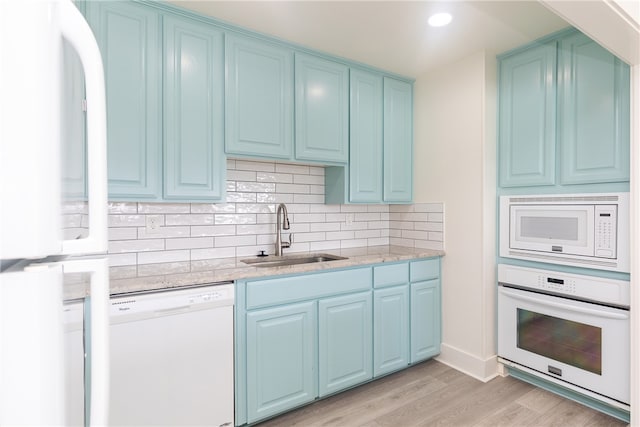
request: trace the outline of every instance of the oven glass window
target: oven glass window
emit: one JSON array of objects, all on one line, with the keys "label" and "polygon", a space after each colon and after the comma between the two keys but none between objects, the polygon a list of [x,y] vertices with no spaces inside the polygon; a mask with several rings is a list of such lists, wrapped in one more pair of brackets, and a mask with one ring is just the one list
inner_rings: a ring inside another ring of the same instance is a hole
[{"label": "oven glass window", "polygon": [[585,324],[546,315],[523,309],[518,309],[517,346],[522,349],[601,375],[602,371],[602,332],[600,328]]}]

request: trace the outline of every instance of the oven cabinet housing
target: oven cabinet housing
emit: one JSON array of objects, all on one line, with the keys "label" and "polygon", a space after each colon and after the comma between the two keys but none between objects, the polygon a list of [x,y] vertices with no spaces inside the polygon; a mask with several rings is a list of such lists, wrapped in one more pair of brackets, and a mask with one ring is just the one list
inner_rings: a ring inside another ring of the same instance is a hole
[{"label": "oven cabinet housing", "polygon": [[499,187],[522,187],[604,183],[629,181],[629,146],[630,82],[628,66],[582,33],[572,29],[540,40],[530,45],[499,56]]},{"label": "oven cabinet housing", "polygon": [[361,266],[352,268],[238,281],[236,287],[236,425],[257,422],[318,399],[364,383],[384,374],[401,369],[439,353],[440,339],[439,258]]},{"label": "oven cabinet housing", "polygon": [[226,166],[224,150],[224,59],[223,31],[211,25],[158,8],[132,2],[88,2],[86,4],[86,16],[100,47],[105,69],[107,104],[108,160],[109,200],[186,201],[220,201],[224,199]]}]

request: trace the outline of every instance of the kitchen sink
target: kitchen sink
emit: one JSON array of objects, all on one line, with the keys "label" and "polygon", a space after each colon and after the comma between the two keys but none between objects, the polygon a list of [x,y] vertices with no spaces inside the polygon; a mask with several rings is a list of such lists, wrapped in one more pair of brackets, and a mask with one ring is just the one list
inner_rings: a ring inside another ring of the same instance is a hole
[{"label": "kitchen sink", "polygon": [[273,267],[295,265],[340,260],[344,260],[349,258],[322,253],[320,254],[294,255],[261,257],[241,260],[245,263],[257,267]]}]

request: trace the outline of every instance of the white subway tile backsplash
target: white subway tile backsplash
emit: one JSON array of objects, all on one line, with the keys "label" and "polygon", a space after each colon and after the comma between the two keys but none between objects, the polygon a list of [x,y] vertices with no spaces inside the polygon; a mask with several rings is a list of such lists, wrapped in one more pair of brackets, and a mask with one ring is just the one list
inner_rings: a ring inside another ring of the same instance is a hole
[{"label": "white subway tile backsplash", "polygon": [[215,225],[213,226],[194,226],[190,227],[191,233],[191,237],[221,236],[226,235],[236,235],[236,225]]},{"label": "white subway tile backsplash", "polygon": [[228,192],[226,198],[228,203],[257,203],[257,193]]},{"label": "white subway tile backsplash", "polygon": [[231,169],[227,171],[227,180],[236,181],[256,181],[257,173],[256,171],[245,171],[239,170]]},{"label": "white subway tile backsplash", "polygon": [[324,175],[307,175],[293,174],[293,184],[304,184],[319,185],[324,186]]},{"label": "white subway tile backsplash", "polygon": [[110,267],[129,266],[137,264],[137,253],[125,253],[123,254],[108,254],[107,257]]},{"label": "white subway tile backsplash", "polygon": [[336,249],[340,249],[340,241],[338,240],[330,241],[332,240],[326,240],[324,241],[310,242],[310,250],[313,251],[320,251]]},{"label": "white subway tile backsplash", "polygon": [[134,202],[108,202],[108,214],[133,214],[138,213],[138,204]]},{"label": "white subway tile backsplash", "polygon": [[257,215],[255,214],[234,214],[236,215],[228,214],[215,214],[215,225],[234,224],[255,224]]},{"label": "white subway tile backsplash", "polygon": [[215,247],[231,247],[252,245],[256,245],[256,235],[238,236],[233,236],[215,237]]},{"label": "white subway tile backsplash", "polygon": [[255,182],[236,182],[236,191],[241,192],[253,192],[258,193],[256,192],[270,193],[275,192],[278,184],[273,183]]},{"label": "white subway tile backsplash", "polygon": [[309,189],[310,185],[294,184],[276,184],[276,191],[279,193],[285,193],[304,194],[308,194],[310,193]]},{"label": "white subway tile backsplash", "polygon": [[342,240],[341,243],[341,249],[359,247],[363,247],[367,246],[367,239],[351,239],[347,240]]},{"label": "white subway tile backsplash", "polygon": [[188,250],[166,250],[168,251],[148,252],[138,253],[138,264],[148,264],[163,263],[183,261],[190,261],[190,254]]},{"label": "white subway tile backsplash", "polygon": [[206,204],[197,204],[193,203],[195,204],[191,204],[191,214],[206,213],[236,213],[236,203]]},{"label": "white subway tile backsplash", "polygon": [[287,184],[293,183],[293,175],[286,173],[264,172],[258,172],[256,178],[256,180],[259,182],[284,183]]},{"label": "white subway tile backsplash", "polygon": [[291,164],[275,163],[275,171],[281,173],[299,174],[303,174],[310,175],[310,166],[304,165],[295,165]]},{"label": "white subway tile backsplash", "polygon": [[316,222],[318,223],[313,223],[309,224],[310,230],[311,231],[315,232],[316,231],[340,231],[340,223],[334,222]]},{"label": "white subway tile backsplash", "polygon": [[108,253],[140,252],[165,250],[164,239],[149,239],[147,240],[132,240],[110,241],[108,245]]},{"label": "white subway tile backsplash", "polygon": [[236,247],[226,247],[222,248],[191,249],[191,260],[201,260],[219,258],[225,258],[236,257]]},{"label": "white subway tile backsplash", "polygon": [[324,203],[324,194],[320,195],[295,194],[294,195],[294,200],[293,198],[294,203]]},{"label": "white subway tile backsplash", "polygon": [[171,214],[190,213],[190,206],[187,204],[181,204],[159,203],[138,203],[138,213],[151,214]]},{"label": "white subway tile backsplash", "polygon": [[214,246],[214,237],[194,237],[192,238],[184,238],[166,239],[166,250],[191,249],[208,248]]},{"label": "white subway tile backsplash", "polygon": [[240,160],[236,160],[235,169],[240,170],[258,171],[269,172],[275,172],[275,164],[270,162],[261,162]]},{"label": "white subway tile backsplash", "polygon": [[133,227],[144,226],[146,220],[145,215],[131,214],[118,214],[114,215],[108,215],[108,227]]},{"label": "white subway tile backsplash", "polygon": [[210,225],[214,223],[214,214],[170,214],[165,216],[165,224],[168,226],[195,225]]},{"label": "white subway tile backsplash", "polygon": [[[390,244],[435,249],[442,249],[444,245],[444,207],[442,203],[419,203],[412,205],[353,204],[341,205],[324,205],[324,168],[319,166],[227,159],[227,197],[225,203],[179,203],[109,202],[109,264],[128,274],[138,275],[169,274],[196,269],[205,269],[231,262],[224,259],[240,256],[253,257],[261,250],[274,253],[276,210],[278,203],[286,203],[291,223],[290,230],[283,230],[283,239],[288,240],[289,232],[294,234],[292,247],[284,252],[289,253]],[[65,207],[66,216],[62,218],[69,232],[83,232],[88,219],[86,202],[74,202]],[[159,226],[154,231],[147,227],[150,218]],[[158,263],[163,263],[162,270],[153,267]]]},{"label": "white subway tile backsplash", "polygon": [[137,239],[138,237],[137,229],[132,227],[128,227],[120,228],[116,227],[112,227],[108,229],[108,240],[130,240]]}]

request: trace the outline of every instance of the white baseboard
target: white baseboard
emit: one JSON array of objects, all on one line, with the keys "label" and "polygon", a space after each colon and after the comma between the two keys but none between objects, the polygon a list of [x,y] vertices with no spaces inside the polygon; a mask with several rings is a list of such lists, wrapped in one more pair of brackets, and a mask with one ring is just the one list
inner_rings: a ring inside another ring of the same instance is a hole
[{"label": "white baseboard", "polygon": [[435,358],[440,362],[477,379],[483,382],[489,381],[499,375],[499,371],[497,355],[492,356],[487,359],[483,359],[454,347],[443,343],[441,346],[441,354]]}]

